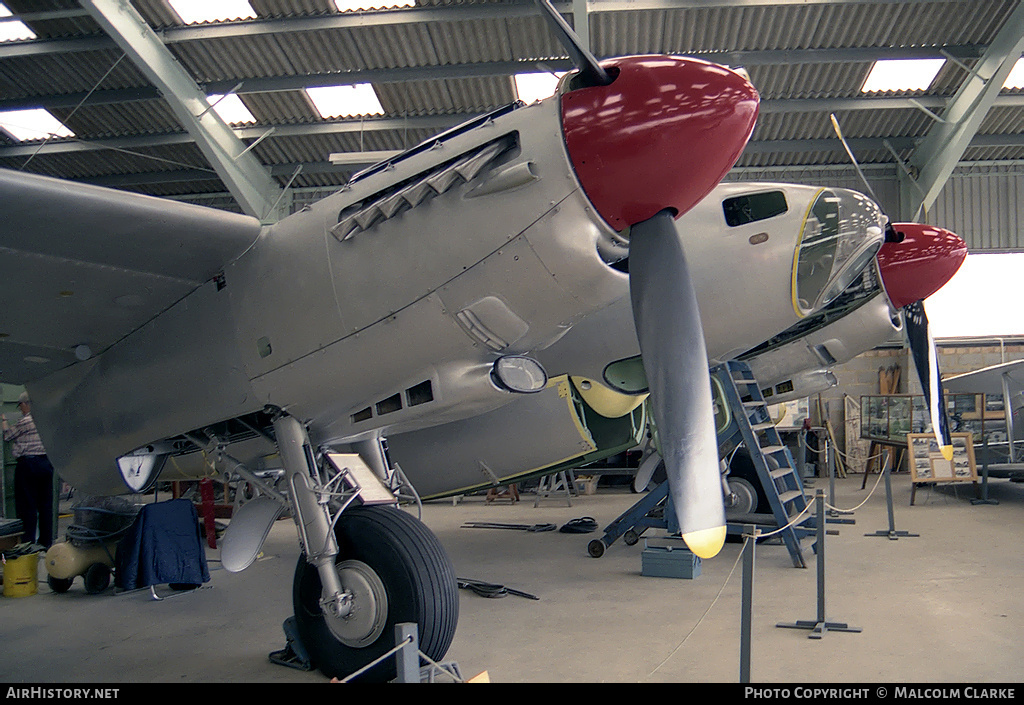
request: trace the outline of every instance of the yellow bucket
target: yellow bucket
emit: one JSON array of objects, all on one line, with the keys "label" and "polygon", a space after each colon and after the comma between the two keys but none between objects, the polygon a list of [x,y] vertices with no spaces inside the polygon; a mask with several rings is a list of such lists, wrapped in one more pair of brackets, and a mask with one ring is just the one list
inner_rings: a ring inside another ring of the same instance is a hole
[{"label": "yellow bucket", "polygon": [[6,560],[4,564],[3,595],[7,597],[22,597],[36,595],[38,588],[38,553],[33,553]]}]

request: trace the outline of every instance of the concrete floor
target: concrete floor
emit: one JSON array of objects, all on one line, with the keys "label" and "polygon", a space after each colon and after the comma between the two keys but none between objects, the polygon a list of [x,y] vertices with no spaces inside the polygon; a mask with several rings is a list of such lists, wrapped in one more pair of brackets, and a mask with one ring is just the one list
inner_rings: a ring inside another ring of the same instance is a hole
[{"label": "concrete floor", "polygon": [[[753,606],[752,681],[761,683],[828,682],[1014,683],[1024,677],[1024,603],[1020,596],[1024,580],[1024,485],[995,479],[988,490],[999,505],[972,506],[970,486],[918,491],[916,506],[909,506],[909,476],[894,476],[895,529],[920,534],[899,539],[864,535],[889,529],[883,483],[854,515],[855,525],[842,525],[826,542],[826,619],[862,628],[862,633],[832,632],[815,641],[804,631],[778,628],[775,624],[817,619],[816,560],[805,540],[808,569],[795,569],[783,545],[758,544]],[[616,541],[599,560],[587,555],[587,542],[600,535],[460,528],[465,521],[561,524],[584,515],[596,518],[602,529],[639,497],[624,490],[604,490],[573,500],[573,507],[549,498],[536,507],[530,494],[518,504],[487,504],[479,497],[427,504],[423,517],[449,551],[459,577],[498,583],[539,596],[538,602],[514,596],[491,600],[462,590],[459,628],[448,656],[467,678],[486,671],[492,682],[735,682],[739,681],[741,584],[740,544],[730,544],[692,580],[641,576],[642,542],[631,547]],[[326,682],[322,675],[270,664],[266,654],[284,646],[282,623],[291,613],[291,578],[298,552],[293,523],[279,520],[265,547],[264,557],[242,574],[220,571],[215,549],[210,551],[212,580],[198,592],[157,603],[148,593],[86,595],[79,579],[66,594],[52,594],[42,577],[36,596],[0,599],[1,683]],[[862,475],[837,481],[835,506],[849,508],[861,504],[872,489],[860,490]]]}]

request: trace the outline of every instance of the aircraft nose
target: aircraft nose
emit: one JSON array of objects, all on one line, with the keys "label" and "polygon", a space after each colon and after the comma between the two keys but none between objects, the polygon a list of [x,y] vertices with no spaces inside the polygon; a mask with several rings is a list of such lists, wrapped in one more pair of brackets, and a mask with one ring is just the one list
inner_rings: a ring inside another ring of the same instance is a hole
[{"label": "aircraft nose", "polygon": [[929,225],[913,223],[893,224],[895,232],[905,234],[902,242],[886,242],[878,252],[877,258],[884,286],[892,304],[899,308],[926,298],[935,292],[951,279],[966,258],[968,246],[958,235],[942,228]]},{"label": "aircraft nose", "polygon": [[562,127],[567,151],[581,185],[599,214],[617,231],[650,218],[663,209],[673,209],[677,216],[689,210],[712,190],[736,162],[750,137],[758,112],[759,95],[747,79],[730,69],[697,59],[665,56],[641,56],[616,59],[602,64],[617,77],[608,85],[574,89],[561,96]]}]

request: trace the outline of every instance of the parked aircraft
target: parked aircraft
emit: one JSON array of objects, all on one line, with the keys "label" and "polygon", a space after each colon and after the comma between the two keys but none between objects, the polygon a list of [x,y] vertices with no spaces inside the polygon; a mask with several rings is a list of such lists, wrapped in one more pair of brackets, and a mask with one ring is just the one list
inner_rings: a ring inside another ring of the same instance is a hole
[{"label": "parked aircraft", "polygon": [[[152,483],[166,459],[200,451],[219,457],[265,494],[234,516],[222,549],[224,564],[240,570],[255,557],[250,535],[267,530],[281,503],[291,507],[303,552],[296,569],[293,596],[299,634],[314,663],[328,675],[348,675],[393,647],[395,623],[416,622],[421,652],[438,661],[452,640],[458,617],[458,589],[450,560],[426,526],[392,506],[402,481],[384,440],[482,416],[547,391],[549,378],[614,383],[620,397],[649,389],[679,525],[694,553],[713,556],[726,538],[708,361],[736,354],[828,306],[871,265],[884,237],[885,219],[872,201],[853,192],[802,193],[784,213],[801,227],[776,240],[758,226],[759,214],[780,208],[777,192],[734,202],[734,250],[748,249],[749,276],[727,276],[737,264],[699,228],[681,235],[673,221],[702,202],[734,164],[753,131],[758,95],[745,76],[722,66],[681,57],[635,56],[598,62],[582,48],[549,5],[542,4],[577,65],[552,98],[527,106],[513,105],[455,129],[353,179],[343,190],[276,223],[21,173],[0,171],[5,217],[0,227],[0,272],[19,297],[7,307],[0,333],[0,380],[27,386],[39,432],[60,475],[86,494],[114,494]],[[625,307],[635,332],[613,375],[578,353],[582,341],[599,339],[602,317]],[[279,487],[266,484],[240,457],[239,448],[273,442],[286,475]],[[441,465],[416,482],[461,483]],[[728,319],[739,314],[744,332],[731,340]],[[386,662],[369,673],[385,678],[393,666]]]},{"label": "parked aircraft", "polygon": [[[416,622],[421,652],[438,661],[453,638],[458,614],[458,589],[451,564],[435,537],[409,514],[392,509],[397,476],[387,458],[384,437],[479,415],[546,388],[547,378],[567,373],[559,362],[539,357],[589,316],[613,304],[626,281],[682,533],[695,552],[712,556],[725,538],[707,359],[692,277],[672,220],[702,201],[738,159],[757,120],[758,95],[744,75],[705,61],[669,56],[632,56],[596,62],[546,2],[541,4],[579,69],[563,78],[556,96],[528,106],[517,104],[461,126],[356,177],[341,191],[270,226],[244,216],[16,172],[0,171],[0,198],[5,203],[0,271],[18,298],[8,304],[0,333],[0,380],[27,386],[47,453],[64,479],[88,494],[114,494],[151,483],[166,458],[199,450],[231,460],[233,447],[255,438],[273,439],[286,474],[281,488],[268,486],[241,461],[232,469],[293,510],[302,548],[293,591],[299,633],[316,666],[329,675],[348,675],[393,647],[395,623]],[[266,502],[252,501],[232,520],[221,556],[238,569],[256,555],[243,548],[255,523],[268,528]],[[801,280],[798,307],[810,312],[848,262],[841,258]],[[369,674],[384,678],[394,665],[386,661]],[[629,254],[629,273],[615,268]]]},{"label": "parked aircraft", "polygon": [[[944,378],[942,382],[946,392],[950,394],[979,394],[1002,397],[1005,439],[994,440],[989,449],[991,455],[986,458],[990,477],[1009,477],[1018,481],[1024,477],[1024,465],[1021,461],[1020,441],[1021,431],[1019,416],[1024,406],[1024,360],[1015,360]],[[996,457],[1004,462],[990,462]],[[1005,441],[1005,452],[1002,446]]]}]

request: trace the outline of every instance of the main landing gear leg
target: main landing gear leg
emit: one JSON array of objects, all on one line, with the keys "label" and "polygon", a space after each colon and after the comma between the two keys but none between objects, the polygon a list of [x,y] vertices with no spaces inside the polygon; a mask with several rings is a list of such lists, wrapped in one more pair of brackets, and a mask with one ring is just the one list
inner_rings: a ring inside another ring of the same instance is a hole
[{"label": "main landing gear leg", "polygon": [[[331,506],[335,483],[322,475],[304,429],[294,418],[283,416],[274,422],[278,447],[287,474],[291,500],[304,554],[299,558],[292,589],[297,631],[313,665],[329,677],[347,677],[395,647],[395,624],[410,622],[417,623],[420,651],[435,661],[441,661],[454,636],[460,606],[455,571],[438,539],[419,520],[391,505],[362,505],[342,510]],[[395,659],[390,657],[362,674],[362,680],[386,681],[396,677]]]}]

